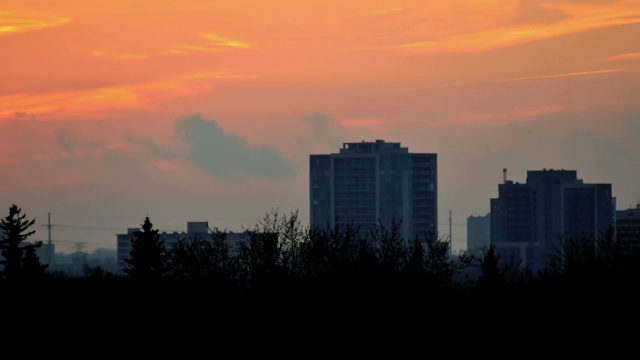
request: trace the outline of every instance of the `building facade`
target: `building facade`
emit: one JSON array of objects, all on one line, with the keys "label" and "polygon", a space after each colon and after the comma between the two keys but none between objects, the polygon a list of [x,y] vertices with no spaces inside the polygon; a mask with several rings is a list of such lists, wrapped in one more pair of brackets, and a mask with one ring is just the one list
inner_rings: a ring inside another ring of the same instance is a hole
[{"label": "building facade", "polygon": [[623,238],[632,240],[636,240],[640,243],[640,203],[638,203],[635,208],[631,208],[624,210],[616,210],[616,217],[615,221],[616,225],[616,234],[619,238]]},{"label": "building facade", "polygon": [[328,227],[351,224],[358,228],[361,236],[365,236],[379,223],[388,228],[394,223],[400,225],[403,238],[409,240],[438,232],[437,201],[437,153],[410,153],[407,147],[402,147],[400,143],[377,140],[373,142],[362,142],[344,143],[338,153],[310,155],[310,174],[309,178],[310,204],[310,226],[315,227]]},{"label": "building facade", "polygon": [[491,223],[490,221],[491,217],[489,212],[485,216],[469,216],[467,219],[467,251],[475,257],[481,257],[483,254],[483,250],[489,246],[491,239],[490,235]]},{"label": "building facade", "polygon": [[575,170],[560,170],[546,169],[527,172],[526,184],[507,180],[505,168],[504,182],[498,185],[498,198],[490,199],[491,229],[491,241],[501,259],[537,271],[547,267],[552,256],[559,254],[565,241],[578,238],[594,241],[613,227],[614,207],[611,184],[588,184],[579,179]]}]

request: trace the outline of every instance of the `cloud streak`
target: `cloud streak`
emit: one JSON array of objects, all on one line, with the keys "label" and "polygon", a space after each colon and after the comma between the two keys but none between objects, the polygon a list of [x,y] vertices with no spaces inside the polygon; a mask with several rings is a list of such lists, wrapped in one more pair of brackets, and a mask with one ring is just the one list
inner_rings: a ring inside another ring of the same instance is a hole
[{"label": "cloud streak", "polygon": [[253,43],[233,39],[223,36],[211,33],[198,33],[200,38],[207,42],[204,44],[184,44],[174,45],[169,48],[170,49],[164,52],[167,54],[186,54],[192,52],[217,52],[226,51],[230,49],[249,49],[255,46]]},{"label": "cloud streak", "polygon": [[599,4],[592,3],[582,4],[558,4],[534,5],[535,9],[540,10],[539,17],[526,18],[523,24],[522,12],[525,7],[516,12],[515,20],[496,27],[466,31],[461,26],[453,33],[442,32],[438,33],[436,28],[428,28],[429,32],[416,36],[427,39],[405,42],[385,48],[399,51],[405,54],[437,53],[448,52],[479,52],[551,38],[573,33],[621,25],[640,23],[640,5],[636,2],[615,2],[617,3]]},{"label": "cloud streak", "polygon": [[200,37],[208,42],[212,45],[216,47],[224,47],[229,48],[244,49],[254,47],[251,43],[232,39],[227,37],[211,33],[199,33]]},{"label": "cloud streak", "polygon": [[530,76],[503,79],[491,80],[485,82],[487,83],[511,82],[520,81],[537,80],[562,78],[582,76],[588,75],[592,75],[605,74],[623,71],[623,69],[604,69],[600,70],[596,70],[576,72],[565,73],[544,75]]},{"label": "cloud streak", "polygon": [[0,37],[21,33],[30,32],[52,27],[62,26],[70,22],[72,18],[66,17],[57,17],[36,13],[17,10],[4,10],[0,9]]},{"label": "cloud streak", "polygon": [[536,75],[517,77],[482,80],[438,85],[434,86],[407,88],[400,91],[403,92],[414,92],[452,88],[458,88],[467,87],[485,84],[494,84],[516,82],[521,82],[537,80],[546,80],[570,78],[585,76],[602,75],[615,73],[624,71],[626,69],[616,68],[604,69],[581,71],[564,73],[550,74]]},{"label": "cloud streak", "polygon": [[0,96],[0,118],[10,118],[19,113],[28,114],[45,114],[54,112],[67,115],[86,115],[90,113],[96,114],[103,110],[123,108],[144,108],[159,102],[186,96],[190,96],[209,91],[213,88],[215,80],[240,77],[236,75],[213,71],[215,72],[201,72],[145,82],[118,86],[111,86],[79,91],[56,92],[32,94],[26,93]]},{"label": "cloud streak", "polygon": [[640,59],[640,52],[635,52],[631,53],[628,53],[620,54],[604,57],[598,58],[597,61],[607,62],[612,61],[631,60],[636,59]]}]

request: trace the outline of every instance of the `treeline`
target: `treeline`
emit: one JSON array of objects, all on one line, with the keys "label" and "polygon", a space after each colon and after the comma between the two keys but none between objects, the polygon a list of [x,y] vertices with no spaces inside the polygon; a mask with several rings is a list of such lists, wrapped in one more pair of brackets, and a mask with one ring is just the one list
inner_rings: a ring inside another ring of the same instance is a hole
[{"label": "treeline", "polygon": [[500,259],[492,246],[485,247],[480,258],[465,254],[452,255],[449,243],[437,234],[424,234],[422,238],[402,239],[399,223],[386,227],[380,224],[363,237],[354,226],[348,224],[313,228],[303,226],[296,212],[286,215],[272,209],[248,234],[248,239],[235,248],[228,245],[226,232],[214,227],[206,236],[184,237],[168,250],[149,217],[145,218],[134,238],[124,274],[115,274],[96,267],[82,277],[50,272],[37,258],[35,250],[41,243],[29,244],[25,241],[35,232],[29,229],[35,223],[23,214],[18,206],[12,205],[7,216],[1,222],[0,286],[55,290],[58,294],[94,294],[116,300],[118,296],[173,296],[224,301],[228,304],[259,299],[271,302],[295,302],[299,304],[353,304],[363,303],[383,305],[388,308],[406,308],[465,303],[484,304],[495,307],[499,304],[525,304],[552,305],[560,299],[572,301],[581,297],[622,296],[635,296],[640,284],[640,258],[639,239],[610,232],[594,242],[586,239],[570,239],[557,253],[547,270],[535,274],[513,263]]}]

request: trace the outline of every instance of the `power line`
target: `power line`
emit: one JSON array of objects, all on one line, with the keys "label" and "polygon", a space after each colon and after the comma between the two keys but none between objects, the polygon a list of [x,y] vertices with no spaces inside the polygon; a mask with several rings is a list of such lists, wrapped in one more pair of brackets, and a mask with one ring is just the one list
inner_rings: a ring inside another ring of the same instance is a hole
[{"label": "power line", "polygon": [[37,226],[65,228],[72,229],[98,230],[123,231],[123,229],[121,228],[104,227],[92,226],[70,225],[58,224],[38,224]]},{"label": "power line", "polygon": [[101,241],[94,241],[88,240],[90,241],[85,241],[61,240],[53,240],[51,241],[55,244],[69,244],[86,243],[89,245],[105,245],[110,244],[112,245],[116,243],[115,241],[111,242]]}]

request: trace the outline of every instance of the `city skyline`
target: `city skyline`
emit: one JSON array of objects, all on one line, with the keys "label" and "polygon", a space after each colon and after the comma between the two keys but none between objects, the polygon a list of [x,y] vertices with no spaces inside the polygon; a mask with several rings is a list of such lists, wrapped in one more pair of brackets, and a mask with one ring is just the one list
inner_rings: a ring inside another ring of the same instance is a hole
[{"label": "city skyline", "polygon": [[[485,214],[471,214],[459,222],[454,222],[450,214],[444,221],[439,221],[439,236],[447,242],[451,236],[451,244],[452,252],[456,254],[467,250],[467,221],[469,217],[485,217],[490,215],[490,205]],[[111,228],[96,226],[88,226],[68,224],[59,224],[50,221],[50,213],[48,213],[47,224],[37,220],[33,228],[36,232],[29,241],[42,241],[46,244],[49,237],[43,239],[43,234],[51,228],[54,232],[61,229],[69,229],[82,231],[86,233],[121,231],[110,235],[117,237],[122,233],[126,233],[132,229],[140,229],[140,225],[132,225],[122,230],[116,227]],[[52,237],[56,252],[69,253],[77,251],[86,251],[90,252],[101,249],[117,250],[117,241],[108,240],[104,237],[88,238],[84,240],[61,240],[54,236]],[[252,224],[235,229],[231,229],[221,224],[216,223],[209,226],[211,231],[217,229],[233,234],[237,234],[256,229],[263,218],[259,218]],[[177,227],[172,229],[153,227],[159,230],[161,234],[173,235],[186,235],[188,231],[187,227],[188,223],[210,222],[204,219],[199,221],[188,220],[181,228]],[[616,203],[616,211],[625,211],[640,207],[640,201],[636,204],[622,205]],[[459,234],[450,227],[464,227],[465,234]],[[291,212],[286,213],[272,207],[279,214],[289,216]],[[534,169],[526,171],[555,170],[554,169]],[[274,216],[268,210],[263,216]],[[302,223],[309,226],[308,221],[302,218]],[[497,187],[504,183],[500,182],[495,186]],[[300,211],[292,210],[299,215]],[[506,173],[503,168],[503,177]],[[459,235],[464,235],[462,240]],[[31,220],[32,216],[26,216]],[[173,223],[176,219],[170,219]],[[521,182],[515,180],[516,184]],[[614,200],[618,199],[613,195]]]},{"label": "city skyline", "polygon": [[147,215],[160,231],[184,231],[188,221],[208,221],[210,225],[236,232],[255,226],[273,207],[284,213],[297,211],[303,221],[309,222],[308,155],[334,152],[344,142],[375,141],[400,142],[413,152],[438,154],[438,214],[440,234],[449,234],[448,218],[451,211],[454,250],[466,248],[466,218],[489,213],[489,199],[496,196],[506,167],[509,180],[524,182],[527,170],[573,169],[590,183],[611,183],[618,210],[633,207],[640,201],[640,96],[640,1],[589,1],[561,0],[550,4],[534,0],[454,1],[436,4],[409,0],[373,3],[366,1],[304,3],[281,0],[269,1],[208,2],[96,1],[84,4],[66,0],[53,4],[32,0],[8,0],[0,8],[0,110],[0,213],[6,214],[11,204],[19,205],[28,217],[37,219],[34,240],[48,239],[47,219],[50,212],[55,247],[69,251],[82,242],[88,251],[100,247],[115,248],[117,234],[140,225]]}]

